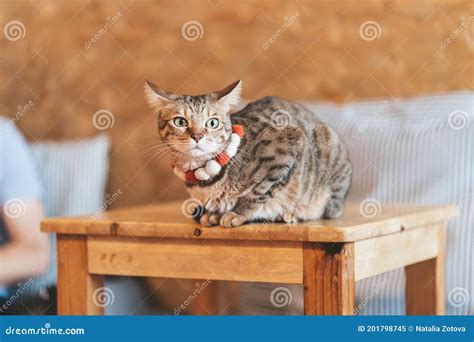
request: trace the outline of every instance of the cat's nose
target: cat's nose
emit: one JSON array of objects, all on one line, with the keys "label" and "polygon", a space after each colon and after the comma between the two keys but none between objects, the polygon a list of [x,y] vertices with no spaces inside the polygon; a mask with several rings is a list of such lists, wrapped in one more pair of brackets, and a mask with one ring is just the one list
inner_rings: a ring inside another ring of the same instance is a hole
[{"label": "cat's nose", "polygon": [[196,141],[197,144],[203,137],[203,135],[201,134],[193,134],[192,133],[191,138]]}]

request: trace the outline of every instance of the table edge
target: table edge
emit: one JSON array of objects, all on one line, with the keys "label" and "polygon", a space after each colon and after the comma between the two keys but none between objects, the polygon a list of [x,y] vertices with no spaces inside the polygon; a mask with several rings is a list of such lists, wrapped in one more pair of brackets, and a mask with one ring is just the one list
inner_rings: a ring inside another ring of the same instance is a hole
[{"label": "table edge", "polygon": [[[139,223],[142,228],[157,229],[152,233],[143,230],[130,233],[129,229],[137,224],[133,222],[122,221],[118,222],[112,220],[96,222],[84,225],[84,218],[57,217],[44,219],[41,223],[41,231],[47,233],[53,233],[69,235],[86,235],[136,237],[144,237],[196,239],[254,240],[269,241],[302,241],[325,242],[352,242],[399,232],[405,230],[437,223],[444,222],[457,216],[458,212],[457,207],[453,205],[420,207],[421,211],[408,214],[398,217],[384,219],[379,221],[341,227],[337,226],[329,226],[305,225],[304,222],[297,225],[302,231],[297,233],[291,238],[286,235],[279,237],[279,233],[288,233],[292,225],[280,223],[270,227],[260,224],[250,224],[235,228],[211,227],[202,227],[199,223],[191,224],[176,224],[172,227],[166,223]],[[420,215],[422,212],[424,216],[424,224],[418,224],[414,218],[411,222],[410,217]],[[381,232],[381,225],[384,225],[385,232]],[[431,213],[437,215],[427,215]],[[449,211],[451,215],[447,215]]]}]

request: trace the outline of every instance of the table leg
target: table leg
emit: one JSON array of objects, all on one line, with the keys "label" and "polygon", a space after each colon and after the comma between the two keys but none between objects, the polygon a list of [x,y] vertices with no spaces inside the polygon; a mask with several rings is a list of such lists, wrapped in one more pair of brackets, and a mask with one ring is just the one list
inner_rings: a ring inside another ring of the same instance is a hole
[{"label": "table leg", "polygon": [[63,315],[99,315],[103,314],[103,307],[98,306],[94,303],[93,296],[98,294],[93,292],[103,287],[103,275],[92,275],[88,273],[87,260],[87,236],[71,236],[58,234],[57,239],[58,273],[58,314]]},{"label": "table leg", "polygon": [[445,245],[445,227],[443,223],[438,226],[439,232],[439,252],[437,257],[405,267],[406,277],[406,315],[444,315],[445,304],[444,295],[444,279]]},{"label": "table leg", "polygon": [[325,243],[305,242],[303,246],[303,274],[304,296],[304,311],[305,315],[351,315],[354,311],[354,290],[355,286],[354,273],[354,262],[353,243]]}]

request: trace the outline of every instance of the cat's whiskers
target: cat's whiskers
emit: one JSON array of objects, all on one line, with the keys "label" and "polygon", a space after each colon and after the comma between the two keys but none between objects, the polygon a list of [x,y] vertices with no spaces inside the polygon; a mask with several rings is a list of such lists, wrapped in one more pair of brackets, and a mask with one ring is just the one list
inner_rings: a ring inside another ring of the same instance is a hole
[{"label": "cat's whiskers", "polygon": [[160,156],[163,155],[170,153],[174,153],[174,148],[172,147],[162,147],[164,148],[154,149],[150,150],[143,153],[142,156],[143,157],[145,158],[160,155]]},{"label": "cat's whiskers", "polygon": [[146,148],[144,150],[142,153],[142,157],[145,158],[150,159],[154,161],[162,157],[167,154],[170,154],[172,157],[183,153],[176,148],[179,147],[186,147],[188,143],[180,142],[160,142]]},{"label": "cat's whiskers", "polygon": [[241,153],[251,157],[252,158],[254,158],[254,156],[241,148],[238,148],[237,151]]},{"label": "cat's whiskers", "polygon": [[158,152],[150,155],[147,157],[145,157],[153,162],[154,162],[161,159],[166,156],[172,154],[168,151],[161,151],[163,152]]}]

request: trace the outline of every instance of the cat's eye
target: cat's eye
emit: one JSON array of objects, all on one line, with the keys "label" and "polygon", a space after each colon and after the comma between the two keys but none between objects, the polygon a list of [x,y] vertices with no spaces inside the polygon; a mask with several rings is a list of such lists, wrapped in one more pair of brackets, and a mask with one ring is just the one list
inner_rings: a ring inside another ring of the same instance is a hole
[{"label": "cat's eye", "polygon": [[212,129],[216,129],[218,128],[220,123],[218,119],[216,118],[210,118],[206,123],[206,127]]},{"label": "cat's eye", "polygon": [[185,118],[181,117],[175,117],[172,122],[173,122],[174,125],[179,128],[183,128],[188,127],[188,122]]}]

